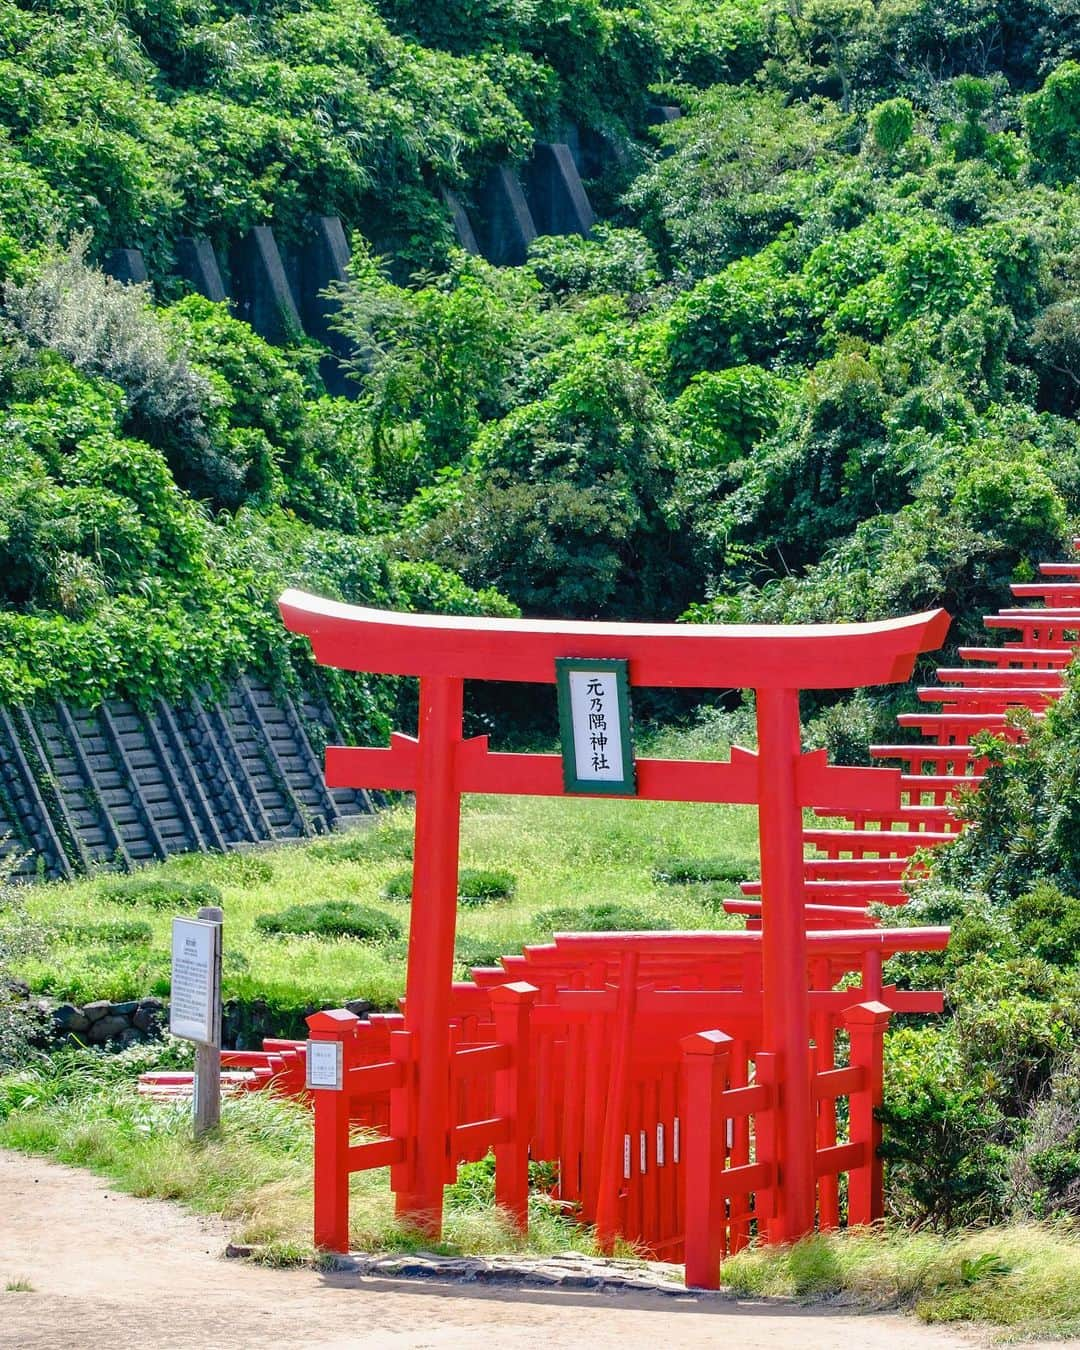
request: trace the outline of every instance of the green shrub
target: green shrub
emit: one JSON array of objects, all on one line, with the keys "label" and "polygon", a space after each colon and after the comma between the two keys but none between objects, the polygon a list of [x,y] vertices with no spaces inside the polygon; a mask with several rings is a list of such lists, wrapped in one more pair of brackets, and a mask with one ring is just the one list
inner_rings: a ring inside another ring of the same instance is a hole
[{"label": "green shrub", "polygon": [[703,372],[695,376],[673,405],[678,427],[688,442],[688,456],[696,465],[702,462],[722,464],[749,454],[758,442],[776,429],[783,400],[790,388],[784,380],[757,366],[743,365],[716,372]]},{"label": "green shrub", "polygon": [[1080,1052],[1063,1061],[1054,1074],[1045,1095],[1033,1108],[1027,1119],[1021,1145],[1011,1162],[1011,1179],[1015,1204],[1024,1213],[1041,1220],[1063,1214],[1080,1216]]},{"label": "green shrub", "polygon": [[217,887],[207,882],[188,882],[163,876],[146,877],[133,875],[114,878],[98,884],[98,897],[107,902],[133,907],[146,907],[154,909],[171,909],[188,912],[204,907],[222,905],[222,894]]},{"label": "green shrub", "polygon": [[568,906],[542,911],[535,915],[534,922],[537,931],[547,933],[559,931],[633,931],[670,930],[674,925],[668,920],[654,915],[636,906],[612,902],[599,902],[579,908]]},{"label": "green shrub", "polygon": [[1023,110],[1024,121],[1033,157],[1043,176],[1050,181],[1070,181],[1080,172],[1080,63],[1067,59],[1048,76],[1041,90],[1028,99]]},{"label": "green shrub", "polygon": [[902,1029],[891,1034],[886,1040],[885,1102],[878,1114],[883,1124],[882,1156],[887,1162],[886,1192],[891,1206],[902,1218],[945,1228],[998,1216],[1003,1208],[1005,1185],[1005,1151],[1000,1142],[1001,1112],[965,1069],[957,1041],[949,1028],[922,1030]]},{"label": "green shrub", "polygon": [[907,98],[897,98],[885,101],[872,109],[868,118],[869,128],[875,147],[887,156],[891,156],[908,143],[914,130],[914,108]]},{"label": "green shrub", "polygon": [[474,967],[489,967],[498,965],[502,956],[512,954],[520,949],[521,943],[509,940],[500,933],[474,934],[458,933],[455,943],[455,960],[464,977],[468,978],[468,972]]},{"label": "green shrub", "polygon": [[747,868],[745,862],[726,857],[700,858],[673,857],[662,858],[652,867],[652,879],[658,883],[676,885],[715,882],[737,882],[747,879]]},{"label": "green shrub", "polygon": [[125,945],[148,945],[152,940],[152,927],[148,922],[133,920],[120,920],[91,923],[56,924],[50,931],[56,940],[70,944],[88,944],[114,946]]},{"label": "green shrub", "polygon": [[325,901],[291,906],[277,913],[258,915],[255,920],[256,927],[265,934],[277,936],[291,935],[335,938],[339,937],[378,941],[397,938],[401,932],[399,924],[392,916],[376,908],[345,901]]},{"label": "green shrub", "polygon": [[1057,965],[1068,966],[1080,963],[1080,900],[1064,894],[1050,883],[1043,882],[1021,896],[1010,906],[1009,915],[1021,950],[1039,959]]},{"label": "green shrub", "polygon": [[[516,891],[516,879],[512,873],[499,869],[477,869],[461,868],[458,877],[458,903],[465,906],[484,906],[499,900],[510,900]],[[399,901],[409,900],[412,896],[413,873],[411,869],[406,869],[392,875],[383,886],[382,894],[385,899]]]},{"label": "green shrub", "polygon": [[516,878],[508,871],[500,869],[461,869],[458,881],[458,903],[468,906],[484,906],[499,900],[508,900],[513,898],[516,890]]}]

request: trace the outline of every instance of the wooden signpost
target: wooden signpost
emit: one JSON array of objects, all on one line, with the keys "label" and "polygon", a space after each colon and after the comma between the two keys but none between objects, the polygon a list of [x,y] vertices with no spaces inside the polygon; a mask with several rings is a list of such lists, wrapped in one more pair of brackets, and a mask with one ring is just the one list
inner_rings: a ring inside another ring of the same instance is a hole
[{"label": "wooden signpost", "polygon": [[220,1118],[221,1011],[222,908],[210,905],[199,910],[198,919],[174,918],[172,926],[172,955],[170,1017],[170,1033],[196,1043],[196,1057],[193,1090],[193,1126],[196,1139],[218,1125]]}]

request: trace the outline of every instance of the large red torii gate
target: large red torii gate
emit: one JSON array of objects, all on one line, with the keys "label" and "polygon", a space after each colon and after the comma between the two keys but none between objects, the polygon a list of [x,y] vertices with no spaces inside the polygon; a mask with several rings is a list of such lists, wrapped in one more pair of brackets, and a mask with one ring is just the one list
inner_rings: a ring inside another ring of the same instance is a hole
[{"label": "large red torii gate", "polygon": [[388,749],[327,748],[327,784],[416,791],[414,874],[406,995],[406,1025],[416,1045],[410,1186],[397,1194],[397,1209],[437,1236],[449,1161],[449,1060],[461,794],[468,792],[566,796],[560,755],[492,753],[486,737],[462,738],[463,685],[466,679],[554,683],[559,658],[627,660],[631,686],[752,688],[756,695],[758,751],[733,749],[729,762],[637,760],[637,798],[758,804],[760,831],[764,1050],[776,1054],[784,1087],[775,1146],[783,1183],[778,1189],[780,1209],[769,1229],[772,1239],[793,1239],[813,1229],[815,1217],[814,1135],[802,837],[803,807],[889,810],[898,798],[900,771],[827,766],[824,752],[800,753],[799,692],[804,689],[845,689],[907,680],[918,654],[940,646],[951,620],[942,609],[873,623],[795,626],[628,624],[496,619],[394,613],[352,606],[289,590],[279,600],[286,627],[309,637],[319,663],[366,673],[420,677],[418,737],[395,734]]}]

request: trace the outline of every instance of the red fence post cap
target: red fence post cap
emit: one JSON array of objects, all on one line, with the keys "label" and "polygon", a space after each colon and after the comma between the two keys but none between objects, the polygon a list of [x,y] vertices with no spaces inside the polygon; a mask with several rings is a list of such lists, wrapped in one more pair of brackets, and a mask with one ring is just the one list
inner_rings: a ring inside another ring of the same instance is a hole
[{"label": "red fence post cap", "polygon": [[355,1014],[345,1009],[331,1009],[317,1012],[307,1017],[306,1021],[310,1032],[343,1037],[354,1032],[361,1019]]},{"label": "red fence post cap", "polygon": [[531,1001],[538,996],[539,990],[534,986],[526,982],[519,981],[496,986],[490,990],[490,998],[492,1003]]},{"label": "red fence post cap", "polygon": [[734,1042],[732,1037],[717,1029],[713,1029],[691,1034],[680,1039],[680,1045],[684,1055],[705,1055],[714,1056],[729,1053]]},{"label": "red fence post cap", "polygon": [[845,1010],[843,1015],[845,1024],[861,1026],[887,1025],[891,1017],[893,1010],[883,1003],[878,1001],[867,1001],[850,1007]]}]

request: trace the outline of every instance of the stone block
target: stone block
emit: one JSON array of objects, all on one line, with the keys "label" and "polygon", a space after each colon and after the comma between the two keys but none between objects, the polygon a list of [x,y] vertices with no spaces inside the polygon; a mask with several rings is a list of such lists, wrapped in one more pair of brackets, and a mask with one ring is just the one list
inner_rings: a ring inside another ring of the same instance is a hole
[{"label": "stone block", "polygon": [[331,326],[340,303],[324,294],[328,287],[347,280],[350,251],[342,222],[338,217],[318,216],[309,219],[307,237],[302,247],[291,254],[289,260],[293,288],[298,300],[300,316],[305,332],[327,347],[332,354],[321,363],[320,371],[330,393],[355,396],[356,388],[345,376],[337,358],[346,357],[351,347],[346,337]]},{"label": "stone block", "polygon": [[140,1004],[131,1017],[133,1027],[142,1033],[149,1033],[158,1030],[163,1018],[162,1008],[150,1008],[144,1004]]},{"label": "stone block", "polygon": [[560,129],[561,141],[567,144],[580,176],[586,180],[600,178],[613,164],[624,165],[626,160],[625,148],[620,141],[604,133],[567,121]]},{"label": "stone block", "polygon": [[588,234],[595,222],[595,215],[568,144],[539,142],[534,148],[534,155],[525,168],[525,184],[528,201],[537,230],[543,235]]},{"label": "stone block", "polygon": [[234,302],[237,314],[268,342],[285,345],[303,336],[303,328],[295,300],[289,285],[283,261],[272,229],[268,226],[255,226],[233,248],[231,258],[235,287]]},{"label": "stone block", "polygon": [[100,1000],[87,1003],[83,1007],[82,1011],[89,1021],[93,1023],[107,1016],[112,1011],[112,1003],[106,1000]]},{"label": "stone block", "polygon": [[53,1012],[54,1023],[59,1031],[69,1033],[78,1034],[87,1030],[91,1024],[90,1020],[80,1008],[69,1003],[65,1003],[58,1006]]},{"label": "stone block", "polygon": [[105,260],[103,270],[116,280],[126,284],[143,284],[148,282],[148,275],[141,250],[118,248],[112,251]]},{"label": "stone block", "polygon": [[464,206],[457,194],[449,188],[441,188],[441,195],[444,203],[449,211],[458,243],[466,251],[474,255],[480,255],[480,248],[474,230]]},{"label": "stone block", "polygon": [[184,237],[176,240],[177,271],[190,284],[195,291],[212,301],[221,302],[228,298],[217,257],[209,240],[204,237]]},{"label": "stone block", "polygon": [[520,265],[525,261],[529,244],[537,235],[537,230],[518,176],[509,165],[494,166],[485,179],[479,191],[479,218],[477,235],[483,255],[495,265]]},{"label": "stone block", "polygon": [[93,1022],[88,1031],[88,1040],[94,1044],[101,1044],[129,1029],[129,1023],[127,1018],[108,1015]]}]

